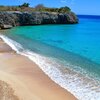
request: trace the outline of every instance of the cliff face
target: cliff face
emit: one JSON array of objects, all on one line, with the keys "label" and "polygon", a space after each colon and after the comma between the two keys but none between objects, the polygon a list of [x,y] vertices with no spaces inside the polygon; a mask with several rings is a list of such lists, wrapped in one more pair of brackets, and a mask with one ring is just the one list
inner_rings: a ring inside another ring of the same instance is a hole
[{"label": "cliff face", "polygon": [[0,28],[10,28],[16,26],[21,26],[30,25],[34,25],[49,24],[73,24],[78,23],[78,19],[76,15],[73,13],[72,12],[64,14],[60,13],[56,13],[44,12],[35,12],[31,13],[27,12],[21,13],[23,12],[0,12]]}]

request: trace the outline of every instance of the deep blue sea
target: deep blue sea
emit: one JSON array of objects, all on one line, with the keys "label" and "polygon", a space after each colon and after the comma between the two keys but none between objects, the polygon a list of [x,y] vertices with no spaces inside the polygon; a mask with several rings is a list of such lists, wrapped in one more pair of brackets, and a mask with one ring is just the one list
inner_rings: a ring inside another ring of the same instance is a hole
[{"label": "deep blue sea", "polygon": [[62,87],[68,90],[74,94],[79,100],[100,100],[100,16],[85,16],[79,15],[79,24],[59,25],[49,25],[29,26],[22,26],[13,28],[7,31],[7,35],[6,33],[5,36],[1,36],[11,47],[19,53],[28,57],[37,64],[38,64],[41,69],[53,80]]}]

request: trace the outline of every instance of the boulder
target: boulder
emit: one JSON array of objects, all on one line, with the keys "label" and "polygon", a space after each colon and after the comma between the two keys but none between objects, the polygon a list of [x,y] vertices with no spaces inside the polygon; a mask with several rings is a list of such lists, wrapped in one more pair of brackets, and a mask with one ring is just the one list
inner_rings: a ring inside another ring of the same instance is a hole
[{"label": "boulder", "polygon": [[0,28],[3,29],[9,29],[13,27],[12,25],[8,25],[2,24],[4,25],[0,25]]}]

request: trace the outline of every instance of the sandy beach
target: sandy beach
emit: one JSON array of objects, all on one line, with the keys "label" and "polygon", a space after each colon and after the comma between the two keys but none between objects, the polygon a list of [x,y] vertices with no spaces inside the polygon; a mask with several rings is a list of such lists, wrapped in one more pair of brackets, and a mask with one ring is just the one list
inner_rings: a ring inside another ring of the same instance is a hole
[{"label": "sandy beach", "polygon": [[26,57],[22,56],[18,54],[14,51],[5,43],[0,38],[0,77],[0,100],[76,100],[76,99],[71,93],[66,90],[62,88],[51,80],[36,64],[31,61]]}]

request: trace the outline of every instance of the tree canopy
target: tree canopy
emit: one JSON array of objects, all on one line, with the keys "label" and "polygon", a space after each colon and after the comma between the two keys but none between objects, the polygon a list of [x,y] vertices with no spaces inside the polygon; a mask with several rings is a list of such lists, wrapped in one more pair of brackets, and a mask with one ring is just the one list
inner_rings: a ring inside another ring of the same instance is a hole
[{"label": "tree canopy", "polygon": [[18,6],[20,7],[29,7],[30,4],[28,3],[24,3],[21,5]]}]

